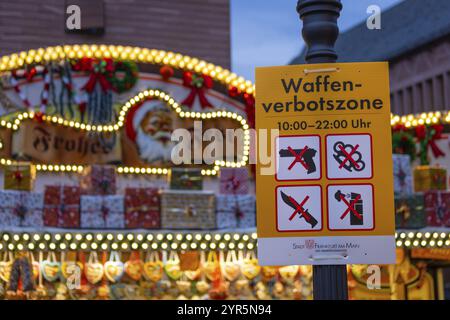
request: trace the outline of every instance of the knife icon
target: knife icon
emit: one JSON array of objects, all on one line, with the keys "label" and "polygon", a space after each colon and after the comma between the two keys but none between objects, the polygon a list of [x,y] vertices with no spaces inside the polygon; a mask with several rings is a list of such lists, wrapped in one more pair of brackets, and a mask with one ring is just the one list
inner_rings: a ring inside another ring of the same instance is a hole
[{"label": "knife icon", "polygon": [[306,196],[304,200],[299,204],[294,198],[280,191],[282,199],[286,204],[295,210],[294,213],[290,216],[289,220],[291,220],[298,214],[300,214],[300,218],[304,218],[307,223],[311,225],[311,228],[314,228],[317,224],[318,223],[316,219],[309,213],[308,209],[303,209],[303,205],[306,203],[310,196]]}]

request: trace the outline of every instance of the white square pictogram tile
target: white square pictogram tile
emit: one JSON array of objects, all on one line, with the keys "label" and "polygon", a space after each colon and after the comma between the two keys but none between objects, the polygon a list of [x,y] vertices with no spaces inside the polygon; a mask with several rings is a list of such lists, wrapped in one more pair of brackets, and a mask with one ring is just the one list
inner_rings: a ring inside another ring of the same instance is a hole
[{"label": "white square pictogram tile", "polygon": [[328,211],[327,215],[328,227],[331,230],[370,230],[374,229],[375,225],[374,196],[373,186],[370,184],[356,184],[354,185],[328,185],[327,190]]},{"label": "white square pictogram tile", "polygon": [[276,139],[276,180],[280,181],[299,180],[319,180],[321,177],[321,162],[320,158],[321,154],[320,145],[320,137],[315,135],[281,136]]},{"label": "white square pictogram tile", "polygon": [[322,228],[322,201],[321,186],[314,185],[316,186],[280,186],[276,188],[276,204],[277,230],[281,232],[286,231],[320,231]]},{"label": "white square pictogram tile", "polygon": [[327,179],[371,179],[373,176],[373,163],[372,138],[370,134],[345,134],[341,135],[326,135],[326,163]]}]

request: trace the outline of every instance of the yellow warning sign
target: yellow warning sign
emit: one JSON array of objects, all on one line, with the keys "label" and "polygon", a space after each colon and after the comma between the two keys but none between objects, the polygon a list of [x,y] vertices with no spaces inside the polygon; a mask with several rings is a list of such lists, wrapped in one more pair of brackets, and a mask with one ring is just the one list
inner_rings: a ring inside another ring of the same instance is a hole
[{"label": "yellow warning sign", "polygon": [[[394,200],[390,116],[390,102],[388,64],[384,62],[370,63],[353,63],[302,65],[256,68],[256,127],[259,143],[259,150],[270,150],[270,162],[258,154],[256,185],[257,203],[258,255],[262,265],[317,264],[357,264],[374,263],[387,264],[395,262],[395,243]],[[267,145],[261,146],[261,141],[267,141]],[[262,133],[270,136],[261,139]]]}]

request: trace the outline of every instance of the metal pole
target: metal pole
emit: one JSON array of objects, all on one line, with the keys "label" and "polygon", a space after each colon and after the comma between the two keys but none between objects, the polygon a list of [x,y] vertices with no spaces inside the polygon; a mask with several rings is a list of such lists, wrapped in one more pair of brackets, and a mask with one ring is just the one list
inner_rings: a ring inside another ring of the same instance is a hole
[{"label": "metal pole", "polygon": [[[297,4],[297,11],[303,23],[302,36],[307,46],[307,50],[305,58],[306,63],[335,63],[338,56],[334,49],[334,45],[339,34],[337,20],[340,15],[342,4],[340,0],[299,0]],[[315,300],[348,300],[347,274],[346,265],[324,265],[322,266],[313,266],[313,294]]]}]

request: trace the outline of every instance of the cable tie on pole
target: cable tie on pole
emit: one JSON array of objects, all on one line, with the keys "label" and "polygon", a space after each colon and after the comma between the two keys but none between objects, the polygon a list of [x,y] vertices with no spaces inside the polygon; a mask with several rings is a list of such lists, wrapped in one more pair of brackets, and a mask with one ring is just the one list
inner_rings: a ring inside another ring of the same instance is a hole
[{"label": "cable tie on pole", "polygon": [[309,258],[309,260],[313,261],[316,260],[344,260],[348,259],[348,255],[315,255],[314,257],[312,254]]},{"label": "cable tie on pole", "polygon": [[315,73],[324,73],[339,72],[340,70],[340,68],[323,68],[321,69],[304,69],[304,73],[306,74]]}]

